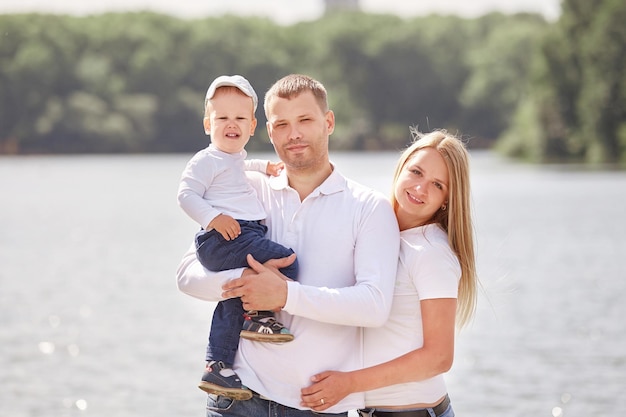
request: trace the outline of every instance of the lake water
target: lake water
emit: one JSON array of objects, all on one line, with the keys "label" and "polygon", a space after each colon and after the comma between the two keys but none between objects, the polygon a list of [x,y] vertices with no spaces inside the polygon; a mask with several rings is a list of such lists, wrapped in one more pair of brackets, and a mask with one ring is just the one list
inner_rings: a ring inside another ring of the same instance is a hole
[{"label": "lake water", "polygon": [[[202,370],[207,329],[213,305],[185,296],[177,290],[174,275],[178,261],[190,243],[196,227],[176,205],[178,177],[190,155],[161,155],[157,156],[92,156],[0,157],[0,417],[71,416],[97,417],[104,416],[129,417],[203,416],[205,394],[195,387]],[[456,361],[447,378],[451,397],[458,416],[598,416],[626,414],[626,204],[626,172],[527,166],[506,162],[487,152],[473,152],[473,194],[479,269],[483,287],[475,321],[458,335]],[[333,154],[333,158],[342,172],[387,194],[397,153],[350,154]]]}]

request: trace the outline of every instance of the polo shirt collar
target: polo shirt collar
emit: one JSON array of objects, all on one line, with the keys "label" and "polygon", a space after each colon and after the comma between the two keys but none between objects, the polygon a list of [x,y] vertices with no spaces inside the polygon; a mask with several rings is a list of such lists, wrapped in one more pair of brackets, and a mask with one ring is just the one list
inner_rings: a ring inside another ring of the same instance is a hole
[{"label": "polo shirt collar", "polygon": [[[345,188],[346,179],[338,170],[332,162],[333,170],[329,177],[318,187],[313,191],[312,195],[321,194],[328,195],[340,192]],[[285,170],[277,177],[270,177],[269,182],[271,188],[275,190],[281,190],[289,188],[287,176]]]}]

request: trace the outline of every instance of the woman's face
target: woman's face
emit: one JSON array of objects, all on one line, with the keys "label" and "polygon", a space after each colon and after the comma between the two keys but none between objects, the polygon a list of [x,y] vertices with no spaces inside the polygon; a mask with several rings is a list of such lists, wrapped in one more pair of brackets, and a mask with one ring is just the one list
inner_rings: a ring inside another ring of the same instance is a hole
[{"label": "woman's face", "polygon": [[424,148],[415,152],[412,157],[408,160],[397,178],[394,188],[394,194],[398,204],[397,213],[396,213],[401,231],[429,223],[437,211],[448,201],[449,179],[447,166],[443,158],[435,148]]}]

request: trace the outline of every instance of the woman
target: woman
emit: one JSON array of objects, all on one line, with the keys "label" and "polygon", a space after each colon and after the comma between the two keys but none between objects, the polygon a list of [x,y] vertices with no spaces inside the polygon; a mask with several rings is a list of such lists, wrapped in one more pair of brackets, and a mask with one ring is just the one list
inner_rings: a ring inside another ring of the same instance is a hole
[{"label": "woman", "polygon": [[461,140],[443,131],[435,131],[424,136],[412,129],[415,141],[400,157],[394,174],[392,202],[401,232],[401,248],[393,303],[390,318],[383,327],[365,329],[364,369],[348,372],[326,371],[314,376],[312,385],[302,390],[302,404],[316,411],[323,411],[350,393],[365,391],[366,409],[359,410],[360,416],[427,417],[453,417],[454,413],[448,397],[443,374],[450,369],[453,361],[455,329],[467,323],[474,314],[477,283],[470,204],[469,167],[468,154]]}]

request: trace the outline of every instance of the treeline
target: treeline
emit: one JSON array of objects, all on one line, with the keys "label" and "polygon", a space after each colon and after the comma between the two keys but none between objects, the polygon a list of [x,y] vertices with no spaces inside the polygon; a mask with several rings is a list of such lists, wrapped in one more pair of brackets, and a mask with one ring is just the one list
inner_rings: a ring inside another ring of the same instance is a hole
[{"label": "treeline", "polygon": [[580,161],[592,163],[616,163],[626,166],[626,2],[622,0],[564,0],[562,4],[562,16],[556,24],[550,26],[542,38],[537,51],[529,57],[532,61],[529,89],[520,101],[509,128],[499,136],[498,146],[506,154],[534,161]]},{"label": "treeline", "polygon": [[[157,152],[191,152],[208,143],[201,124],[203,97],[209,82],[218,75],[239,73],[249,78],[260,97],[275,80],[288,73],[301,72],[317,77],[326,85],[338,125],[331,142],[333,149],[370,150],[402,148],[409,140],[408,125],[424,131],[442,127],[465,137],[471,147],[498,145],[499,149],[514,155],[535,160],[569,159],[597,161],[626,161],[626,127],[623,116],[626,91],[623,67],[625,6],[618,0],[592,1],[564,1],[563,17],[553,24],[534,14],[503,15],[495,13],[471,20],[443,15],[406,19],[393,16],[350,13],[328,15],[316,21],[281,26],[266,19],[229,16],[192,20],[151,13],[106,14],[87,17],[28,14],[0,16],[0,153]],[[248,150],[271,150],[264,128],[265,117],[258,109],[259,126]],[[603,83],[607,90],[601,95],[592,83]],[[599,19],[611,26],[603,31]]]}]

